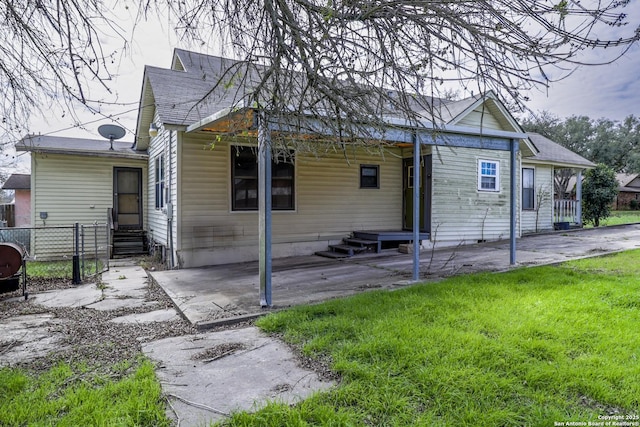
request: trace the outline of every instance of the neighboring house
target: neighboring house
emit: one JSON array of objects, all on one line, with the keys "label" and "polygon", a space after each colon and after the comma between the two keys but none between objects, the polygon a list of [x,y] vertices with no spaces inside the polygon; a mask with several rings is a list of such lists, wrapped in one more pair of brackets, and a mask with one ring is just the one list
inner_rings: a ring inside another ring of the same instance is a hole
[{"label": "neighboring house", "polygon": [[4,190],[14,190],[14,227],[29,227],[31,223],[31,189],[30,174],[19,174],[15,173],[10,176],[4,184],[2,188]]},{"label": "neighboring house", "polygon": [[619,185],[619,191],[613,204],[615,210],[623,210],[632,208],[632,204],[636,205],[640,204],[640,174],[624,174],[623,173],[615,175]]},{"label": "neighboring house", "polygon": [[[241,102],[247,87],[236,87],[232,77],[219,84],[222,73],[233,61],[176,49],[170,69],[145,66],[134,149],[149,154],[145,226],[155,247],[165,249],[169,266],[182,268],[254,260],[258,259],[258,177],[255,148],[257,144],[256,109]],[[425,244],[444,246],[510,238],[510,189],[517,188],[517,234],[554,229],[553,172],[555,168],[570,168],[579,171],[594,166],[581,157],[538,135],[527,138],[518,124],[494,94],[490,93],[458,101],[437,100],[442,117],[441,129],[423,143],[421,151],[420,227]],[[324,250],[357,232],[369,231],[368,239],[382,238],[385,233],[392,233],[398,239],[410,239],[409,231],[413,226],[413,144],[407,136],[416,130],[400,129],[401,135],[373,154],[362,147],[303,149],[293,144],[287,155],[272,164],[272,257],[308,254]],[[511,141],[517,145],[516,182],[511,186]]]},{"label": "neighboring house", "polygon": [[[147,178],[148,172],[148,155],[144,152],[139,152],[132,149],[132,143],[114,141],[112,151],[109,140],[98,140],[34,135],[24,137],[16,146],[17,151],[31,151],[31,212],[30,223],[35,227],[68,227],[74,224],[112,223],[114,229],[139,231],[145,228]],[[43,240],[32,246],[32,256],[46,256],[50,244]]]}]

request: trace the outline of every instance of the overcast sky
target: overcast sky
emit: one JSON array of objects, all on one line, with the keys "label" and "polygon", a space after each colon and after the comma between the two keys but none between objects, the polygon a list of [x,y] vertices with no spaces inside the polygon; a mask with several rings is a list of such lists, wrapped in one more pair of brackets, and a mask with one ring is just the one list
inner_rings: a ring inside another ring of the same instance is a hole
[{"label": "overcast sky", "polygon": [[[548,89],[540,88],[529,93],[530,100],[527,105],[534,111],[546,110],[560,117],[567,117],[573,115],[584,115],[594,118],[607,118],[615,120],[621,120],[630,115],[640,116],[640,46],[634,46],[622,59],[610,65],[580,68],[569,77],[559,82],[553,83]],[[152,65],[166,68],[170,66],[173,47],[179,47],[200,51],[204,53],[215,54],[219,53],[215,48],[207,50],[192,48],[177,41],[168,29],[168,25],[157,22],[141,24],[136,31],[134,40],[131,44],[129,53],[123,56],[116,72],[117,76],[111,86],[117,96],[117,105],[106,105],[101,107],[102,112],[118,119],[120,124],[128,130],[123,140],[132,141],[141,89],[144,65]],[[67,114],[64,118],[60,112],[50,111],[45,118],[34,118],[30,124],[30,132],[63,136],[100,139],[97,129],[100,124],[113,122],[98,115],[82,113],[79,114],[83,127],[77,127]],[[640,5],[638,0],[632,0],[628,13],[631,22],[640,23]],[[130,18],[122,14],[122,25],[126,26]],[[627,35],[636,25],[632,24],[626,27]]]}]

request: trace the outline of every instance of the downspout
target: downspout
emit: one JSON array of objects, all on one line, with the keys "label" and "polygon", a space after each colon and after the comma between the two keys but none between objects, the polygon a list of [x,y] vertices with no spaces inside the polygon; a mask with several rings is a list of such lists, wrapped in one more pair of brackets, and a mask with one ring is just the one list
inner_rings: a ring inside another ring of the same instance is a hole
[{"label": "downspout", "polygon": [[169,160],[169,170],[167,190],[167,222],[168,238],[170,255],[169,262],[169,268],[173,269],[175,265],[174,255],[173,232],[173,212],[172,189],[172,142],[174,131],[169,131],[169,152],[167,157]]}]

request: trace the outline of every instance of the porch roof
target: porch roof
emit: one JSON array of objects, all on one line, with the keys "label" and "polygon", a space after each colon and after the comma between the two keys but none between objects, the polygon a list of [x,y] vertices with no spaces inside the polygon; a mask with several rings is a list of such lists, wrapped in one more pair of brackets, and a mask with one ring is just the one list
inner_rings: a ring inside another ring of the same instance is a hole
[{"label": "porch roof", "polygon": [[110,149],[110,141],[106,139],[88,139],[48,136],[27,135],[16,143],[16,150],[38,153],[45,153],[99,157],[124,158],[146,160],[148,157],[147,152],[134,150],[129,142],[113,141],[113,150]]},{"label": "porch roof", "polygon": [[543,136],[537,133],[528,133],[529,139],[537,149],[538,153],[532,156],[524,157],[523,161],[532,163],[549,164],[561,168],[567,168],[590,169],[595,167],[595,164],[581,156]]},{"label": "porch roof", "polygon": [[10,176],[1,188],[4,190],[8,189],[19,190],[29,190],[31,187],[31,179],[30,181],[31,175],[29,174],[19,174],[15,173]]}]

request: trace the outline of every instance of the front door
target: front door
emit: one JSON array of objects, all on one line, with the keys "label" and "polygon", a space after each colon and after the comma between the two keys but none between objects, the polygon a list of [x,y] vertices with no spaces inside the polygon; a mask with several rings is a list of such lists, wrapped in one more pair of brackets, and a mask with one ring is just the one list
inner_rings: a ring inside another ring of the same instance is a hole
[{"label": "front door", "polygon": [[131,229],[142,229],[142,170],[138,168],[114,168],[114,219],[118,225],[118,228]]},{"label": "front door", "polygon": [[[431,186],[432,164],[432,155],[424,155],[421,160],[420,199],[420,232],[430,232],[431,218]],[[403,196],[404,202],[403,217],[403,229],[413,229],[414,184],[413,186],[414,170],[413,158],[408,158],[403,160]]]}]

